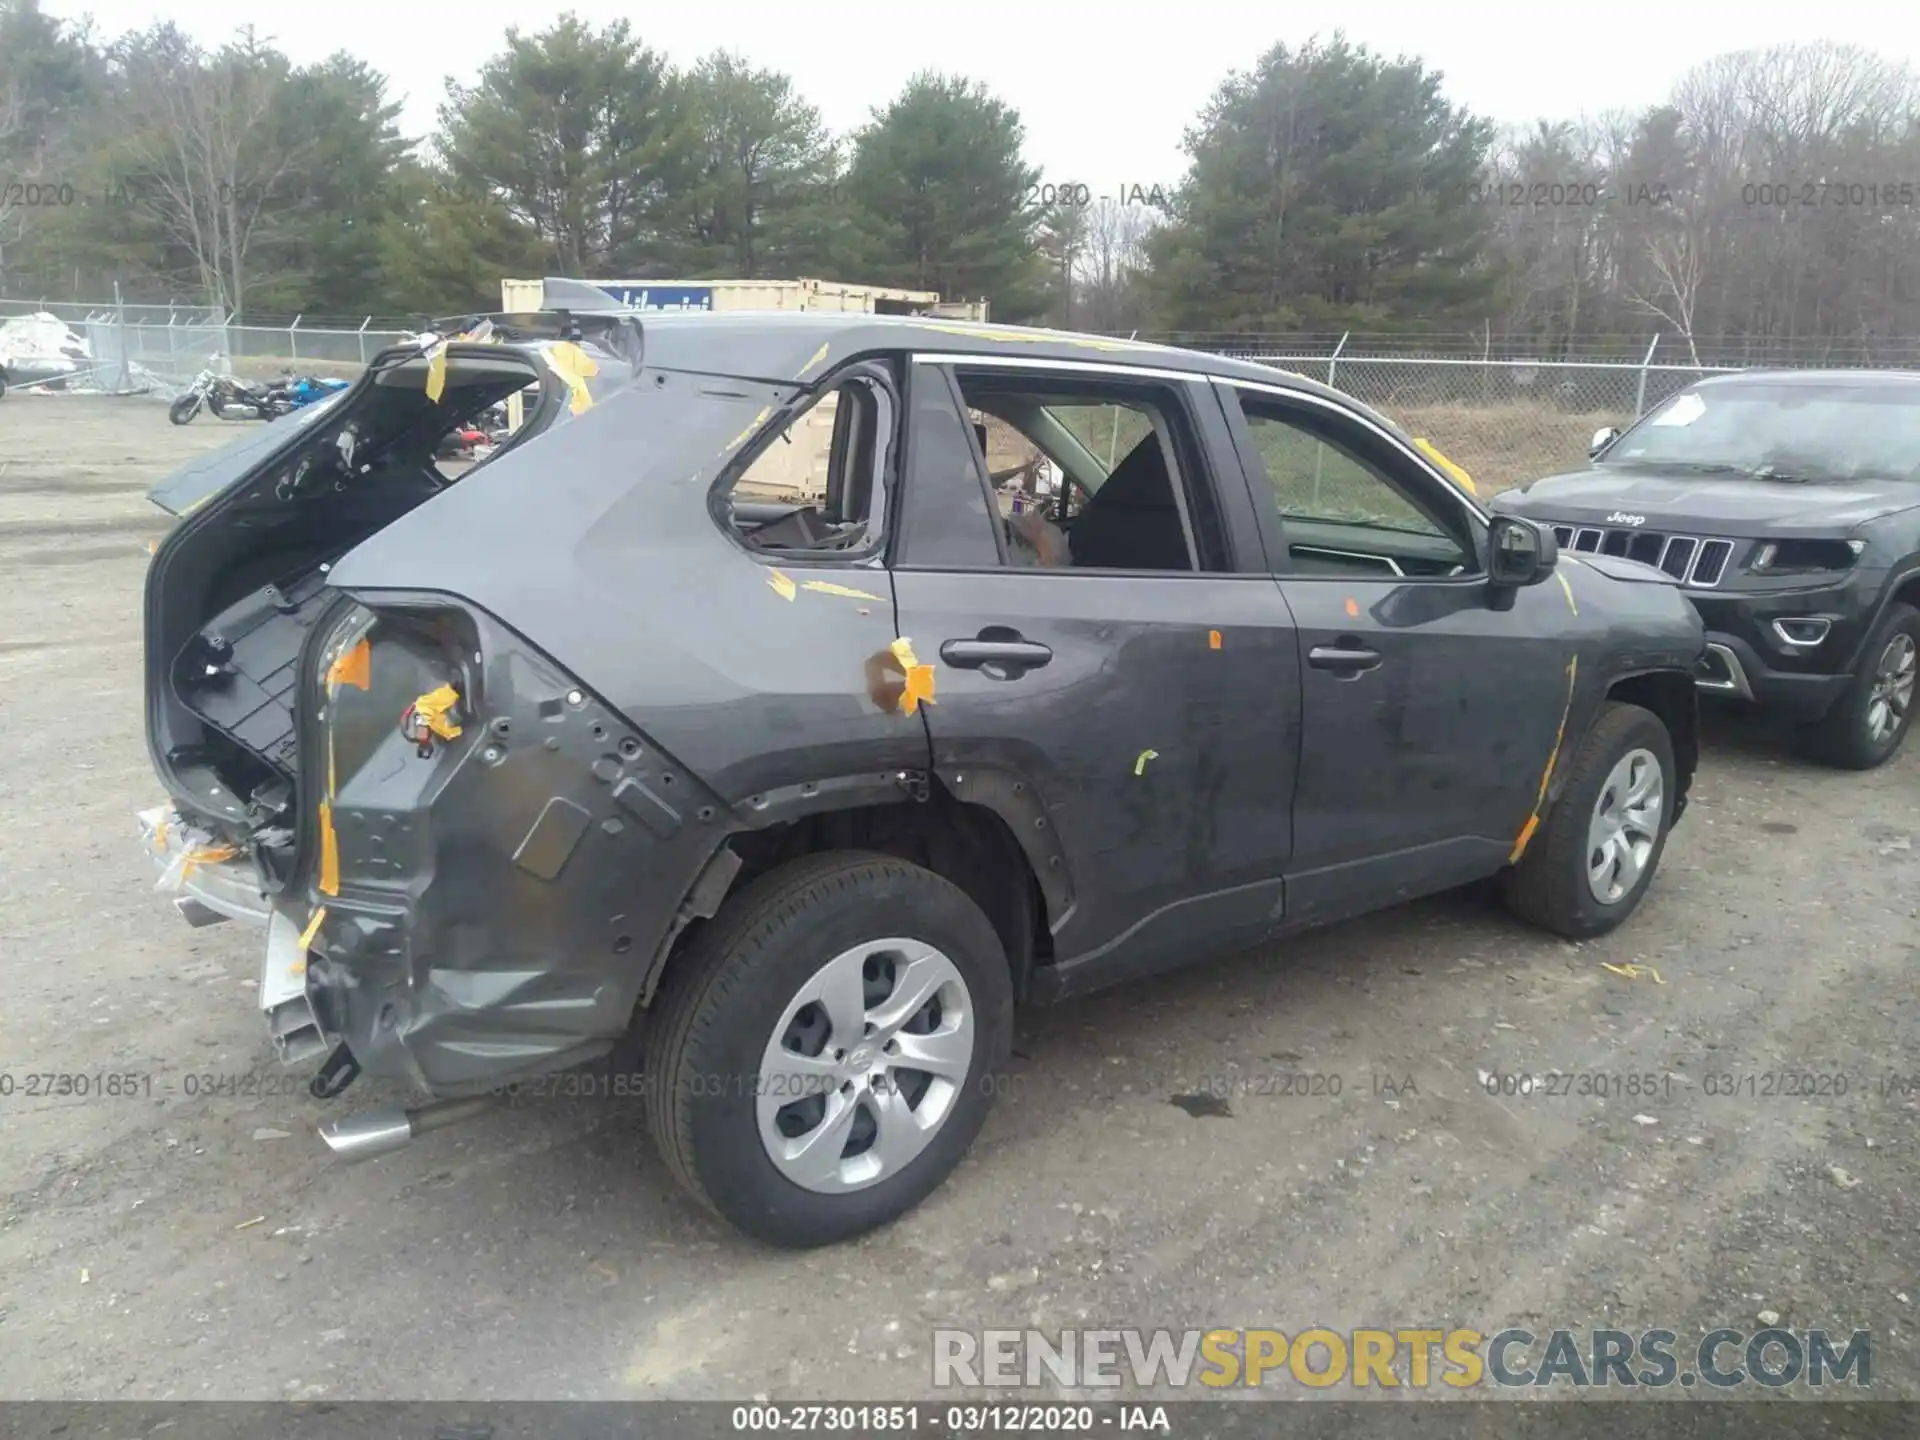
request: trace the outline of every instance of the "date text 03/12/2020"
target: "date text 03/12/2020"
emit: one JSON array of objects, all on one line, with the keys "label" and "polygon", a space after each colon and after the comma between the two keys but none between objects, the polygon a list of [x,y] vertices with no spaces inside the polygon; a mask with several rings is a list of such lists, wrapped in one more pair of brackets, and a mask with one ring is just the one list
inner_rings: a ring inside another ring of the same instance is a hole
[{"label": "date text 03/12/2020", "polygon": [[173,1098],[239,1098],[256,1099],[308,1094],[308,1080],[277,1066],[231,1072],[189,1071],[175,1076],[128,1070],[63,1071],[27,1069],[0,1070],[0,1104],[41,1101],[154,1100]]},{"label": "date text 03/12/2020", "polygon": [[952,1404],[925,1402],[862,1404],[808,1403],[781,1404],[760,1402],[733,1407],[730,1426],[735,1432],[884,1434],[921,1432],[954,1436],[1004,1432],[1027,1434],[1086,1434],[1120,1432],[1176,1433],[1166,1406],[1150,1404],[1102,1404],[991,1402]]}]

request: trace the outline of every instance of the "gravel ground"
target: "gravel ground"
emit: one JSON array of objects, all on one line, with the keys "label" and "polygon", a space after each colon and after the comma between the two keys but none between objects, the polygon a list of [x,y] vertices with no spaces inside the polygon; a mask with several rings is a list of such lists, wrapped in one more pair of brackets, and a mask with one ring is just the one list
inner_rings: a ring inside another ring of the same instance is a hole
[{"label": "gravel ground", "polygon": [[[254,1002],[259,940],[233,924],[191,931],[155,891],[132,815],[160,798],[141,736],[140,593],[148,542],[162,527],[142,492],[159,473],[233,433],[206,419],[179,430],[153,402],[17,396],[0,403],[0,812],[0,1070],[15,1086],[0,1102],[0,1397],[49,1399],[912,1398],[929,1393],[933,1327],[1473,1326],[1671,1328],[1686,1341],[1715,1326],[1873,1331],[1875,1394],[1920,1399],[1912,1360],[1920,1218],[1915,985],[1920,748],[1864,777],[1805,768],[1753,721],[1715,721],[1695,798],[1640,915],[1612,937],[1577,947],[1527,931],[1473,894],[1453,895],[1023,1018],[1010,1093],[960,1172],[920,1211],[855,1245],[795,1256],[758,1249],[687,1205],[659,1166],[632,1104],[528,1101],[359,1168],[334,1164],[312,1133],[326,1108],[275,1066]],[[1653,1094],[1489,1096],[1481,1071],[1663,1076]],[[111,1072],[141,1076],[137,1096],[47,1099],[21,1093],[29,1074]],[[1781,1071],[1843,1078],[1814,1099],[1765,1093]],[[1340,1076],[1340,1094],[1284,1095],[1276,1075]],[[198,1076],[265,1076],[248,1094]],[[1226,1094],[1225,1107],[1170,1101],[1205,1089]]]}]

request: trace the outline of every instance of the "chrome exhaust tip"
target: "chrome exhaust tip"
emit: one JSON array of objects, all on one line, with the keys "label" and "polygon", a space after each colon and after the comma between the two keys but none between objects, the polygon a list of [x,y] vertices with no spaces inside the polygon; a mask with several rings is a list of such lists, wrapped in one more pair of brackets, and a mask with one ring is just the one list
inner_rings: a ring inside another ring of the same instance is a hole
[{"label": "chrome exhaust tip", "polygon": [[342,1119],[327,1121],[319,1127],[319,1136],[336,1156],[348,1161],[368,1159],[401,1149],[416,1136],[411,1119],[407,1112],[397,1109],[384,1109]]},{"label": "chrome exhaust tip", "polygon": [[422,1133],[472,1118],[493,1108],[499,1101],[492,1095],[442,1101],[410,1110],[387,1108],[321,1124],[317,1133],[337,1158],[350,1162],[374,1158],[401,1149]]}]

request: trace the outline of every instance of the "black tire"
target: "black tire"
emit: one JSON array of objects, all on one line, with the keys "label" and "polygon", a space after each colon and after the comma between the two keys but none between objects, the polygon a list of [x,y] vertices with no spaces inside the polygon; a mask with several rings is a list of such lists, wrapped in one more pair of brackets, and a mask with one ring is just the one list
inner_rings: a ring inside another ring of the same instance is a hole
[{"label": "black tire", "polygon": [[[1568,939],[1584,939],[1606,934],[1627,919],[1637,908],[1658,868],[1672,824],[1677,781],[1671,736],[1659,717],[1640,706],[1608,701],[1572,756],[1565,785],[1517,865],[1504,872],[1504,895],[1510,910],[1529,922]],[[1614,767],[1633,750],[1649,750],[1660,765],[1663,789],[1659,830],[1638,880],[1617,900],[1609,904],[1593,893],[1588,876],[1589,826]]]},{"label": "black tire", "polygon": [[1836,768],[1865,771],[1882,765],[1897,752],[1913,721],[1913,696],[1889,735],[1876,741],[1868,725],[1879,665],[1898,635],[1905,635],[1920,651],[1920,610],[1901,601],[1891,603],[1863,648],[1860,664],[1848,685],[1825,716],[1802,729],[1802,744],[1809,757]]},{"label": "black tire", "polygon": [[201,400],[198,395],[188,394],[177,397],[168,407],[168,416],[170,423],[181,426],[191,423],[199,411]]},{"label": "black tire", "polygon": [[0,369],[0,398],[4,398],[7,388],[8,382],[8,378],[4,369]]},{"label": "black tire", "polygon": [[[671,1173],[694,1199],[744,1232],[775,1247],[806,1248],[841,1241],[888,1223],[924,1200],[960,1162],[982,1126],[1011,1045],[1013,994],[1006,954],[988,918],[960,889],[936,874],[892,857],[862,852],[839,852],[800,859],[761,877],[730,900],[678,960],[651,1008],[645,1042],[648,1125]],[[941,950],[959,971],[974,1010],[972,1063],[938,1132],[901,1170],[863,1188],[830,1195],[807,1189],[779,1171],[762,1141],[755,1110],[763,1052],[785,1010],[823,965],[846,950],[886,936],[918,939]]]}]

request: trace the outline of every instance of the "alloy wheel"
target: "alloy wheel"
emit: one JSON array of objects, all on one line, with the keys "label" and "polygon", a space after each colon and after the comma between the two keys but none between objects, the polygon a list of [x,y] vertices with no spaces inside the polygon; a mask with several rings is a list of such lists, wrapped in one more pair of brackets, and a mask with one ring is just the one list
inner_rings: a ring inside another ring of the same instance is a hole
[{"label": "alloy wheel", "polygon": [[1912,704],[1920,661],[1914,638],[1903,629],[1891,636],[1876,665],[1866,708],[1866,722],[1869,738],[1876,745],[1886,745],[1899,730]]},{"label": "alloy wheel", "polygon": [[783,1176],[807,1190],[832,1194],[864,1189],[899,1173],[924,1150],[952,1112],[972,1066],[975,1024],[974,1003],[959,969],[946,954],[920,941],[888,937],[848,949],[827,962],[801,987],[776,1024],[762,1057],[755,1091],[756,1117],[766,1152]]},{"label": "alloy wheel", "polygon": [[1664,815],[1664,778],[1659,760],[1651,751],[1641,748],[1630,751],[1615,764],[1602,787],[1591,819],[1586,850],[1589,888],[1594,897],[1603,904],[1615,904],[1632,891],[1649,865]]}]

